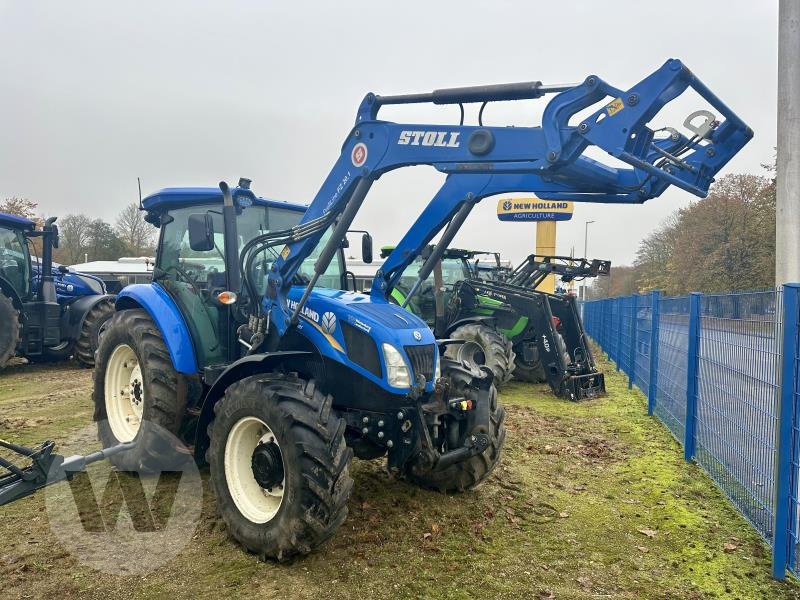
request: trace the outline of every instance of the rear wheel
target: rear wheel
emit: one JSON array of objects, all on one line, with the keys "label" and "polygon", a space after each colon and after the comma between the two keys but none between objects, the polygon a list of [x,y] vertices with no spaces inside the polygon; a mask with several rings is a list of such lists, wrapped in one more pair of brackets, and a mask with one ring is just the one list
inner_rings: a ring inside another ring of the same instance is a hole
[{"label": "rear wheel", "polygon": [[74,350],[75,357],[80,364],[87,367],[93,367],[95,364],[95,354],[98,348],[99,344],[100,331],[102,327],[111,317],[114,313],[114,302],[112,298],[104,298],[95,304],[86,315]]},{"label": "rear wheel", "polygon": [[21,332],[21,324],[19,318],[19,312],[14,306],[10,298],[0,291],[0,328],[0,368],[3,368],[12,357],[16,354],[16,350],[20,342]]},{"label": "rear wheel", "polygon": [[316,390],[314,381],[306,381],[294,375],[264,374],[246,378],[230,386],[215,407],[215,419],[209,427],[210,445],[207,457],[219,511],[232,536],[248,550],[262,557],[284,560],[296,555],[307,554],[331,537],[347,517],[347,501],[354,485],[347,468],[353,452],[345,444],[345,422],[331,411],[332,398]]},{"label": "rear wheel", "polygon": [[75,343],[71,340],[64,340],[59,345],[51,347],[45,347],[40,355],[29,358],[34,362],[60,362],[68,360],[74,353]]},{"label": "rear wheel", "polygon": [[[409,481],[422,487],[443,492],[461,492],[474,488],[487,479],[499,462],[506,435],[505,421],[505,408],[497,401],[497,389],[492,385],[490,391],[490,443],[484,452],[464,461],[452,465],[439,471],[424,469],[416,462],[411,462],[406,477]],[[443,450],[451,450],[456,449],[445,446]]]},{"label": "rear wheel", "polygon": [[137,441],[134,449],[112,456],[111,461],[122,470],[161,471],[184,460],[186,455],[176,452],[175,441],[182,422],[185,400],[179,399],[178,388],[179,375],[175,370],[159,329],[143,309],[119,311],[113,315],[100,342],[94,376],[94,419],[98,424],[98,436],[104,448],[124,442]]},{"label": "rear wheel", "polygon": [[493,328],[483,323],[468,323],[457,328],[450,333],[449,337],[466,341],[462,344],[454,344],[448,345],[445,355],[459,362],[464,362],[478,367],[485,366],[491,369],[494,375],[494,382],[497,387],[501,386],[511,378],[515,365],[515,353],[509,340]]}]

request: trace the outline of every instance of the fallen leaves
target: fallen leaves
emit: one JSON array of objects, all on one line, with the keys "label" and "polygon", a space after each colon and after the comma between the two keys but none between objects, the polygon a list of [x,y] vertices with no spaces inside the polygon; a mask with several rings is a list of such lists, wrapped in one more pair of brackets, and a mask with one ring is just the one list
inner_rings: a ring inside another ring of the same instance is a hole
[{"label": "fallen leaves", "polygon": [[636,530],[640,533],[648,537],[649,538],[653,538],[657,535],[657,531],[647,528],[643,528]]}]

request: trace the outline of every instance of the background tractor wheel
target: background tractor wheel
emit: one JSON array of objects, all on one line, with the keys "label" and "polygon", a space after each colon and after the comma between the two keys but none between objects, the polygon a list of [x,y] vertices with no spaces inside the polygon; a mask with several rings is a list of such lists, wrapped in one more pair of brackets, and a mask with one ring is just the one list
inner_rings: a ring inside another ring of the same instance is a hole
[{"label": "background tractor wheel", "polygon": [[409,481],[422,487],[442,492],[461,492],[474,488],[486,479],[492,472],[499,461],[506,434],[506,429],[504,424],[505,410],[498,401],[496,388],[493,384],[490,391],[491,428],[490,433],[491,442],[489,446],[484,452],[465,461],[454,464],[440,471],[429,471],[422,470],[412,462],[405,476]]},{"label": "background tractor wheel", "polygon": [[230,386],[215,407],[215,419],[209,427],[210,445],[207,457],[218,507],[231,535],[248,550],[264,558],[284,560],[296,555],[307,554],[331,537],[347,516],[347,501],[354,485],[347,468],[353,452],[345,443],[345,421],[331,411],[332,397],[317,390],[314,381],[306,381],[294,375],[264,374],[246,378]]},{"label": "background tractor wheel", "polygon": [[45,347],[43,350],[41,355],[37,356],[29,357],[30,362],[45,363],[50,363],[66,361],[74,354],[74,349],[75,345],[73,341],[69,340],[65,340],[60,344],[53,347]]},{"label": "background tractor wheel", "polygon": [[110,460],[121,470],[160,471],[182,463],[188,455],[176,451],[174,443],[183,419],[186,398],[181,398],[178,392],[179,375],[175,370],[159,329],[143,309],[115,312],[100,342],[94,374],[94,419],[98,424],[98,436],[104,448],[133,440],[137,442],[134,449],[114,455]]},{"label": "background tractor wheel", "polygon": [[0,368],[3,368],[6,364],[15,354],[20,341],[21,331],[21,324],[19,318],[19,312],[14,306],[10,298],[0,291]]},{"label": "background tractor wheel", "polygon": [[511,378],[515,367],[515,353],[509,340],[490,326],[480,323],[471,323],[460,326],[449,334],[450,338],[467,340],[464,344],[448,345],[445,354],[448,357],[460,362],[465,362],[479,367],[485,366],[491,369],[494,375],[494,383],[499,388]]},{"label": "background tractor wheel", "polygon": [[111,317],[114,313],[114,302],[112,298],[105,298],[93,306],[86,315],[81,330],[79,337],[75,345],[75,357],[80,364],[87,367],[93,367],[95,364],[95,353],[99,345],[99,333],[101,328]]},{"label": "background tractor wheel", "polygon": [[516,353],[515,364],[515,368],[513,372],[513,377],[520,381],[532,383],[541,383],[546,381],[546,374],[538,354],[538,350],[534,349],[535,358],[531,361],[526,361],[521,350]]}]

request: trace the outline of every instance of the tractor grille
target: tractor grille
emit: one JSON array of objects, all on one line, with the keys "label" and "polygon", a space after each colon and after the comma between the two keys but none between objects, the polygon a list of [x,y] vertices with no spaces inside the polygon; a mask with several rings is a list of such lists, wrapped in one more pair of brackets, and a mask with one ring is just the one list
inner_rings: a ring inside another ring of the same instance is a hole
[{"label": "tractor grille", "polygon": [[341,322],[342,330],[345,341],[348,356],[352,361],[378,377],[381,377],[382,372],[377,346],[374,340],[370,335],[347,323]]},{"label": "tractor grille", "polygon": [[413,374],[415,379],[421,375],[427,381],[432,381],[434,374],[435,344],[427,345],[404,346],[404,349],[410,361]]}]

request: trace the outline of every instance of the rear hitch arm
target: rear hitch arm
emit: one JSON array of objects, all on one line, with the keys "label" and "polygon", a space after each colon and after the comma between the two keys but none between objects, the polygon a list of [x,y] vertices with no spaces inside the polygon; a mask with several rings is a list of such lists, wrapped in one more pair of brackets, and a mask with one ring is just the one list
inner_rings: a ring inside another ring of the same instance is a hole
[{"label": "rear hitch arm", "polygon": [[30,448],[0,440],[0,446],[30,461],[28,467],[20,468],[10,461],[0,457],[0,466],[7,472],[0,476],[0,506],[4,505],[31,495],[38,490],[58,482],[71,479],[75,472],[83,471],[88,464],[104,460],[114,455],[131,449],[135,446],[134,442],[122,443],[90,454],[65,457],[55,452],[56,444],[52,441],[46,441],[36,448]]}]

